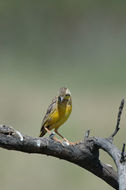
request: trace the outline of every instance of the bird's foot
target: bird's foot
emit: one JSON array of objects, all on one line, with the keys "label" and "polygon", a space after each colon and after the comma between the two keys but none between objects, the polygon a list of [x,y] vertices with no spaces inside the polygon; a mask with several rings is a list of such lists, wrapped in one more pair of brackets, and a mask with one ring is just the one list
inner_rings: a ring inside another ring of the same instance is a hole
[{"label": "bird's foot", "polygon": [[61,144],[64,146],[69,146],[71,144],[67,141],[62,140]]},{"label": "bird's foot", "polygon": [[81,141],[71,142],[66,139],[66,138],[63,138],[64,142],[66,141],[68,144],[73,146],[76,145],[80,144]]},{"label": "bird's foot", "polygon": [[53,131],[49,136],[49,138],[55,140],[55,141],[60,143],[64,146],[68,146],[71,145],[73,146],[78,143],[76,142],[74,143],[69,141],[65,138],[64,138],[61,140],[57,139],[55,136],[56,133]]},{"label": "bird's foot", "polygon": [[72,145],[77,145],[81,143],[81,141],[75,141],[77,142],[72,142]]},{"label": "bird's foot", "polygon": [[62,143],[63,142],[55,137],[55,132],[54,131],[49,135],[49,139],[50,138],[56,141],[57,142],[58,142]]},{"label": "bird's foot", "polygon": [[67,145],[72,145],[72,146],[76,144],[74,143],[69,141],[65,138],[63,138],[64,141],[62,142],[66,142]]}]

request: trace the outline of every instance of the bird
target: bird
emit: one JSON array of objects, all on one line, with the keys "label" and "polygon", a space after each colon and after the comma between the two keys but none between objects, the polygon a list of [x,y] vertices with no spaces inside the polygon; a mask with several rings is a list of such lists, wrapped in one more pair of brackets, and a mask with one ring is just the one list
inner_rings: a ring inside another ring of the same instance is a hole
[{"label": "bird", "polygon": [[40,133],[39,137],[43,137],[46,133],[52,134],[51,131],[52,130],[54,129],[54,132],[59,136],[65,141],[69,142],[68,140],[61,135],[58,131],[59,127],[68,119],[71,113],[72,109],[72,100],[71,93],[69,89],[65,87],[61,87],[59,90],[58,96],[54,97],[51,103],[48,108],[46,113],[43,119],[40,131]]}]

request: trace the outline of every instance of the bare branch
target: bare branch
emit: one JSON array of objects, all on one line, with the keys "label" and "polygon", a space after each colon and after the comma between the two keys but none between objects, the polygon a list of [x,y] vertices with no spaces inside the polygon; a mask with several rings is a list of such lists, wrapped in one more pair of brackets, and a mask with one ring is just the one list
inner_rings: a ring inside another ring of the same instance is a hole
[{"label": "bare branch", "polygon": [[120,162],[122,162],[120,163],[125,162],[125,154],[124,156],[125,150],[125,144],[123,144],[121,155],[121,156]]},{"label": "bare branch", "polygon": [[[111,153],[110,147],[107,150],[107,146],[110,146],[110,142],[106,139],[92,138],[87,138],[87,140],[83,141],[78,144],[74,145],[75,146],[69,145],[63,146],[61,143],[57,142],[50,138],[34,138],[29,136],[23,135],[18,131],[14,130],[12,127],[6,126],[2,126],[1,124],[0,129],[0,147],[10,150],[23,151],[21,152],[30,153],[45,154],[69,161],[89,171],[97,176],[103,180],[114,188],[118,190],[118,177],[116,172],[113,168],[106,164],[102,163],[99,159],[99,149],[100,147],[106,151],[108,151],[111,156],[114,153]],[[108,143],[106,147],[104,147],[103,143],[107,143],[106,142]]]},{"label": "bare branch", "polygon": [[126,190],[126,161],[125,148],[125,144],[123,144],[121,153],[120,157],[121,157],[119,161],[117,166],[118,172],[118,176],[119,186],[119,190]]},{"label": "bare branch", "polygon": [[121,117],[123,108],[124,106],[124,100],[123,98],[120,104],[119,110],[117,118],[117,122],[115,130],[111,136],[109,137],[113,139],[115,135],[116,135],[120,128],[119,129],[120,121]]}]

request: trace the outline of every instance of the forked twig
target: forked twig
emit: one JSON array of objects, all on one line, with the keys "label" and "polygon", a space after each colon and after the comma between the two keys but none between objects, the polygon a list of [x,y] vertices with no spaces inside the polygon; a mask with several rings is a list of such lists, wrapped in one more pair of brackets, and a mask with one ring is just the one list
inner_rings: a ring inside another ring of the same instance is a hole
[{"label": "forked twig", "polygon": [[119,109],[117,118],[117,122],[116,127],[114,131],[110,137],[111,138],[112,138],[116,135],[120,128],[119,129],[120,121],[121,117],[123,108],[124,106],[124,99],[121,100],[123,101],[121,101]]}]

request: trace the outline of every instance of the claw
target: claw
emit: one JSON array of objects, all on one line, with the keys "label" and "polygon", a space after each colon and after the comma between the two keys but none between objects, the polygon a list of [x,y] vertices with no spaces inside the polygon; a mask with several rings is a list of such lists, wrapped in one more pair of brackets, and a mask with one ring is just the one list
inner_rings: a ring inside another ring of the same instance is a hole
[{"label": "claw", "polygon": [[71,144],[67,141],[63,141],[61,142],[63,146],[65,145],[68,146]]}]

